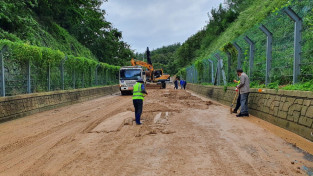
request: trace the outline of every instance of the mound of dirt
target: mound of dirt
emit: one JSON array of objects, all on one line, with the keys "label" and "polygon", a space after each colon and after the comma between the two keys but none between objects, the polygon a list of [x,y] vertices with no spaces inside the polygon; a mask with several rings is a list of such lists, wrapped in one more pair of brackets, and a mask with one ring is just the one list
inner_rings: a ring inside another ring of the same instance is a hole
[{"label": "mound of dirt", "polygon": [[143,112],[167,112],[174,111],[174,109],[172,109],[167,106],[157,103],[146,103],[148,104],[144,104],[143,108]]}]

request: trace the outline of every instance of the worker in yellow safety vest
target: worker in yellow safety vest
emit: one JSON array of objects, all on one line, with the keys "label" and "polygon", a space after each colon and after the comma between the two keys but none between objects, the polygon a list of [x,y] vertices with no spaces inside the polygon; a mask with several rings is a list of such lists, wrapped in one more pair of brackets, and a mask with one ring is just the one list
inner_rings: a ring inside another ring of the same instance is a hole
[{"label": "worker in yellow safety vest", "polygon": [[133,95],[132,100],[133,98],[133,103],[135,110],[135,120],[137,125],[141,125],[142,124],[140,120],[141,114],[142,114],[143,104],[144,96],[148,94],[145,89],[145,87],[143,79],[141,79],[141,78],[137,80],[137,82],[133,87]]}]

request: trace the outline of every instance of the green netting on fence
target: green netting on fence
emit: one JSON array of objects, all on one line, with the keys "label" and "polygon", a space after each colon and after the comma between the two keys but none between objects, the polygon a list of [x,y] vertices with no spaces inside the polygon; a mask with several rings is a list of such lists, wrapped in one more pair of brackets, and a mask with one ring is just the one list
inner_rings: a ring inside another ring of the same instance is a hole
[{"label": "green netting on fence", "polygon": [[[189,82],[196,83],[202,83],[222,85],[225,78],[227,82],[232,82],[232,80],[237,78],[235,70],[240,67],[245,71],[256,84],[266,84],[266,75],[268,75],[268,83],[274,83],[280,85],[293,84],[295,76],[297,82],[306,82],[313,79],[313,11],[313,1],[309,0],[297,1],[293,1],[288,4],[282,9],[277,9],[260,23],[251,28],[234,40],[224,46],[224,47],[205,58],[198,60],[184,70],[179,71],[178,74],[184,78]],[[286,13],[286,9],[290,9],[298,16],[302,19],[301,42],[295,45],[295,23]],[[268,62],[270,66],[267,73],[267,35],[259,29],[261,25],[265,26],[272,34],[273,39],[272,46],[271,60]],[[294,76],[295,68],[294,69],[295,47],[297,45],[301,45],[300,64],[300,74]],[[247,41],[247,36],[254,44],[253,57],[250,56],[250,45]],[[241,48],[242,54],[238,59],[239,50],[234,46],[235,42]],[[216,54],[222,59],[221,70],[218,70],[219,64]],[[213,61],[213,79],[212,76],[212,63]]]},{"label": "green netting on fence", "polygon": [[0,89],[2,96],[9,96],[28,93],[44,92],[48,91],[63,90],[92,87],[97,86],[117,84],[118,80],[116,76],[119,70],[119,66],[114,66],[99,62],[95,60],[82,57],[69,56],[65,56],[65,54],[60,51],[53,50],[48,48],[33,46],[23,43],[17,43],[4,40],[0,40],[0,49],[2,49],[0,53],[1,62],[0,73],[0,80],[1,84]]}]

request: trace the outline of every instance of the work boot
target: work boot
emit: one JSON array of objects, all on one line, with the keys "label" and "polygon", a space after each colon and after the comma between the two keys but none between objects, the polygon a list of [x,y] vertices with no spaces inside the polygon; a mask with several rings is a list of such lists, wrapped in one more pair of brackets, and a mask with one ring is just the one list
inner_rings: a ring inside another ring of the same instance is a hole
[{"label": "work boot", "polygon": [[249,114],[243,114],[239,113],[241,114],[236,115],[236,117],[249,117]]},{"label": "work boot", "polygon": [[136,121],[136,125],[142,125],[143,123],[141,120],[138,124]]},{"label": "work boot", "polygon": [[234,109],[232,112],[233,113],[237,113],[237,110]]}]

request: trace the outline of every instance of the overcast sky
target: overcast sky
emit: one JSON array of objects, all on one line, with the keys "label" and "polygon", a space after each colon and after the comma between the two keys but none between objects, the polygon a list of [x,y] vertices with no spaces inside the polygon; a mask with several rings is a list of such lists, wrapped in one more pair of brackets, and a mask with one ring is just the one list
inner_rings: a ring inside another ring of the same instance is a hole
[{"label": "overcast sky", "polygon": [[144,53],[147,46],[151,50],[176,43],[182,43],[191,36],[203,28],[208,20],[208,15],[206,14],[225,0],[109,0],[103,3],[102,8],[106,10],[106,14],[105,18],[112,23],[114,27],[121,31],[123,35],[123,41],[127,42],[135,52]]}]

